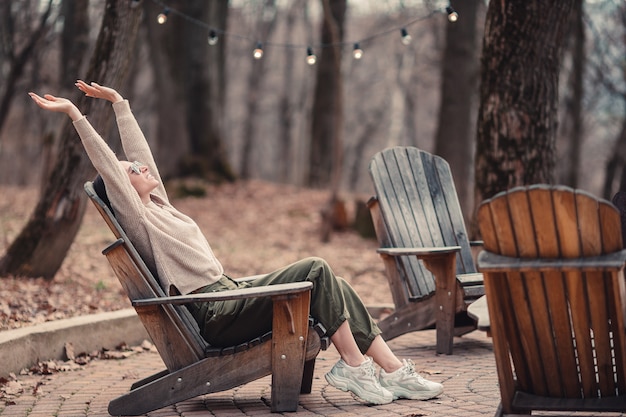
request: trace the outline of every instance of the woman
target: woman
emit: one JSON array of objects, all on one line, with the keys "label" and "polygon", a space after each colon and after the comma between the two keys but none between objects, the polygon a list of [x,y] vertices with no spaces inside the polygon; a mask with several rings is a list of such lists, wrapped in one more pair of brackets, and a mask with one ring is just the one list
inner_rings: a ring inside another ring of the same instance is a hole
[{"label": "woman", "polygon": [[[106,185],[107,194],[117,218],[148,266],[159,279],[165,291],[170,294],[183,294],[226,290],[248,286],[261,286],[307,280],[313,283],[310,314],[324,326],[341,358],[326,376],[329,384],[344,391],[349,391],[368,403],[385,404],[397,398],[430,399],[444,392],[441,384],[426,380],[416,373],[412,361],[399,359],[390,349],[381,336],[380,331],[358,296],[345,280],[335,276],[327,263],[319,258],[307,258],[250,282],[238,283],[224,275],[224,270],[196,223],[171,205],[148,144],[132,113],[128,102],[114,89],[78,80],[76,85],[86,96],[108,100],[112,103],[124,151],[129,161],[119,161],[113,152],[71,100],[50,95],[40,96],[34,93],[28,93],[38,106],[49,111],[65,113],[71,118],[89,157]],[[271,330],[271,301],[266,298],[191,304],[189,308],[200,327],[203,337],[214,346],[237,345]],[[382,367],[377,377],[375,363]]]}]

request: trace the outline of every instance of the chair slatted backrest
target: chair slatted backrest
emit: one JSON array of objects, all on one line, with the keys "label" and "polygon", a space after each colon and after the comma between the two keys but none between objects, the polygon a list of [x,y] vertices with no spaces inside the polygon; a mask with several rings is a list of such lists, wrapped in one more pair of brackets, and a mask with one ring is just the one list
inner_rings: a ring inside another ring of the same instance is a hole
[{"label": "chair slatted backrest", "polygon": [[[497,195],[481,204],[478,213],[478,221],[486,252],[478,256],[481,270],[489,253],[515,258],[510,268],[500,272],[483,271],[491,322],[491,328],[504,404],[507,396],[513,396],[512,376],[514,372],[519,390],[544,397],[585,398],[612,397],[626,394],[626,352],[624,320],[624,279],[619,267],[598,264],[593,257],[619,252],[622,248],[620,214],[610,203],[579,190],[557,186],[538,185],[527,187],[519,187]],[[557,269],[547,268],[560,260],[568,267]],[[530,260],[524,268],[514,266],[523,260]]]},{"label": "chair slatted backrest", "polygon": [[[169,370],[172,371],[194,363],[205,356],[205,352],[209,346],[199,333],[198,326],[186,307],[166,304],[157,306],[141,307],[136,307],[137,312],[154,344]],[[166,295],[156,279],[146,265],[110,209],[98,195],[91,182],[86,182],[84,187],[87,194],[106,222],[118,241],[104,251],[116,275],[130,300],[145,299],[162,297]]]},{"label": "chair slatted backrest", "polygon": [[[393,147],[380,152],[373,157],[369,168],[385,227],[386,237],[379,238],[381,245],[385,247],[427,247],[460,246],[461,250],[457,257],[457,274],[475,273],[476,270],[461,210],[449,165],[444,159],[414,147]],[[435,290],[434,277],[415,256],[397,258],[396,263],[399,272],[411,290],[411,298],[417,299],[431,295]]]}]

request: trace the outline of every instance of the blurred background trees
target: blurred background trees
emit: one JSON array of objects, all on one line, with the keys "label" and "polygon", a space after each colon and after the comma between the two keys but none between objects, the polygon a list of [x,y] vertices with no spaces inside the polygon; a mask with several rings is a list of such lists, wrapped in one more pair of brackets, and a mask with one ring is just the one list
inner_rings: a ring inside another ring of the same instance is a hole
[{"label": "blurred background trees", "polygon": [[[479,115],[485,81],[504,76],[519,82],[517,75],[504,74],[483,56],[482,78],[480,61],[483,45],[498,45],[501,63],[514,62],[535,81],[541,81],[546,61],[519,61],[529,45],[542,43],[536,32],[521,30],[512,34],[493,14],[496,5],[523,25],[524,20],[542,13],[536,24],[548,40],[557,39],[559,46],[548,52],[557,54],[551,80],[550,103],[544,103],[549,119],[534,120],[533,108],[526,109],[534,128],[544,127],[548,136],[527,135],[538,143],[533,167],[550,175],[545,180],[573,185],[610,198],[626,180],[626,149],[624,45],[626,3],[619,0],[569,0],[563,4],[505,1],[495,5],[478,0],[405,0],[389,1],[361,0],[217,0],[96,0],[82,1],[0,0],[0,184],[39,187],[44,201],[63,187],[73,188],[67,194],[81,203],[82,183],[94,174],[81,158],[78,171],[65,170],[55,192],[50,183],[60,159],[70,162],[63,150],[70,140],[79,140],[68,123],[33,106],[26,92],[65,94],[77,100],[72,81],[79,78],[112,84],[131,100],[132,108],[153,148],[161,170],[168,181],[192,177],[215,182],[254,178],[329,190],[329,207],[323,210],[332,227],[334,204],[345,195],[363,199],[372,192],[367,167],[372,154],[388,146],[412,145],[441,155],[450,162],[466,219],[471,222],[476,184],[479,200],[513,183],[503,181],[505,164],[496,161],[489,169],[476,169],[475,161],[494,149],[493,144],[480,148],[476,140],[496,140],[503,132],[495,127],[485,132],[485,106]],[[96,72],[93,67],[111,68],[111,60],[101,58],[98,42],[111,7],[123,13],[112,16],[112,23],[129,32],[129,16],[137,14],[136,40],[129,40],[118,51],[127,68]],[[118,138],[109,109],[84,102],[79,103],[114,148]],[[53,276],[52,264],[36,268],[31,255],[18,270]],[[62,258],[63,246],[26,233],[32,244],[60,248],[54,256]],[[510,104],[529,103],[546,96],[536,95],[531,99],[520,89]],[[34,210],[33,218],[52,212],[60,198]],[[487,185],[473,175],[490,172],[495,182]],[[448,5],[458,12],[458,21],[450,23]],[[262,47],[262,59],[253,59],[253,49]],[[157,16],[167,10],[165,24],[157,23]],[[67,241],[71,242],[73,229],[65,226]],[[491,113],[494,119],[504,120],[506,113]],[[530,169],[523,158],[516,159],[523,169]],[[309,53],[316,56],[313,66],[307,63]],[[356,48],[362,52],[361,59],[354,58]],[[498,88],[511,91],[507,83]]]}]

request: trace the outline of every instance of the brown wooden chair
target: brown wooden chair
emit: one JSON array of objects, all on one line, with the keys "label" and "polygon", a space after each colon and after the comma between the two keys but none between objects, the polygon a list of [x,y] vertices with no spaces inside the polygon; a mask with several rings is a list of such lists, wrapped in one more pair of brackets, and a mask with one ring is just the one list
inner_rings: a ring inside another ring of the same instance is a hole
[{"label": "brown wooden chair", "polygon": [[393,147],[377,153],[372,160],[369,168],[376,194],[368,203],[380,246],[378,250],[383,260],[395,307],[394,313],[379,322],[385,339],[391,339],[406,333],[436,326],[437,340],[437,353],[452,354],[454,337],[476,329],[475,321],[466,314],[468,305],[484,295],[482,275],[477,272],[457,195],[448,163],[442,158],[413,147]]},{"label": "brown wooden chair", "polygon": [[[272,412],[297,411],[300,393],[310,393],[316,356],[321,348],[326,348],[329,339],[320,336],[324,331],[317,326],[310,331],[309,306],[311,283],[306,282],[203,294],[192,294],[184,296],[166,296],[155,278],[148,269],[107,205],[97,194],[91,182],[84,184],[86,192],[111,229],[117,240],[103,251],[165,364],[167,369],[133,384],[129,392],[109,402],[110,415],[140,415],[197,396],[229,389],[272,374],[271,407]],[[200,335],[198,326],[184,304],[191,302],[234,299],[252,297],[271,297],[273,301],[273,325],[272,332],[242,345],[223,348],[211,347]]]},{"label": "brown wooden chair", "polygon": [[511,189],[483,202],[477,213],[485,250],[478,257],[479,269],[483,272],[501,397],[501,403],[496,415],[529,414],[533,411],[626,411],[626,346],[625,329],[626,297],[623,270],[626,254],[622,247],[620,213],[612,204],[582,191],[560,186],[536,185]]}]

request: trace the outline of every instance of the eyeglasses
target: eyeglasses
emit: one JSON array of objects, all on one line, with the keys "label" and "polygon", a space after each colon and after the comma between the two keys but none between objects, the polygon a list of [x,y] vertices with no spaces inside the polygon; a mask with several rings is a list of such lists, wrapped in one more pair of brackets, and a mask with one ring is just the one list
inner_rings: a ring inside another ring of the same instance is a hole
[{"label": "eyeglasses", "polygon": [[136,161],[135,161],[131,163],[130,167],[131,173],[138,174],[136,175],[141,175],[142,173],[142,167],[146,166],[140,162]]}]

